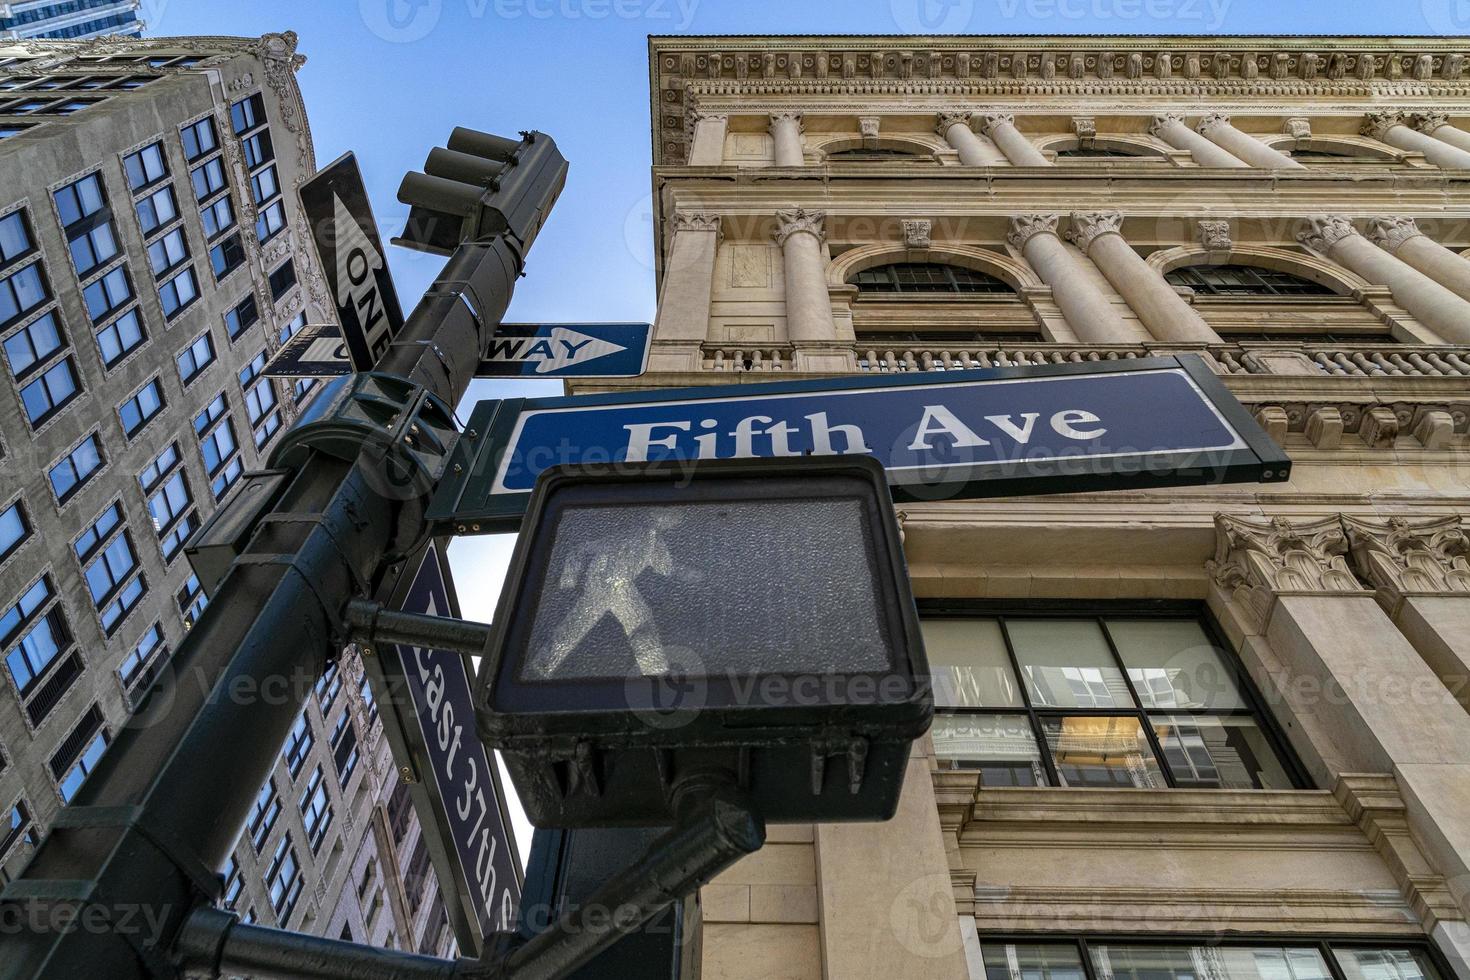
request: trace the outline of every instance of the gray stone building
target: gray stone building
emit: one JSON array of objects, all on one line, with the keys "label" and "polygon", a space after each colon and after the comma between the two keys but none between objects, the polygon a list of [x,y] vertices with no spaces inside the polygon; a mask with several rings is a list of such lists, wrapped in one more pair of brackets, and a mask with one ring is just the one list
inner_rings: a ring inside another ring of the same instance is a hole
[{"label": "gray stone building", "polygon": [[0,3],[0,42],[27,39],[51,38],[80,40],[105,35],[140,37],[146,25],[138,13],[142,0],[10,0]]},{"label": "gray stone building", "polygon": [[[316,169],[311,135],[294,72],[304,63],[289,32],[255,39],[199,38],[0,42],[0,342],[4,360],[0,399],[0,657],[0,882],[22,866],[57,811],[73,796],[121,726],[148,722],[132,710],[208,601],[183,552],[185,543],[249,471],[263,468],[277,437],[314,393],[312,383],[275,382],[260,373],[273,350],[330,306],[293,190]],[[224,875],[224,901],[246,918],[283,927],[432,952],[452,945],[412,808],[401,788],[359,662],[349,652],[316,689],[244,829]]]}]

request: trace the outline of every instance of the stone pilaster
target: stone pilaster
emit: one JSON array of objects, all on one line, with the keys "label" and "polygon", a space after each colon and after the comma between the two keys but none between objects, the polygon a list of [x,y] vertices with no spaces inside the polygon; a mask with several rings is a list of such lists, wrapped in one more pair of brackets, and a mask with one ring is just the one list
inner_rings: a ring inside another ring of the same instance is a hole
[{"label": "stone pilaster", "polygon": [[1097,343],[1118,343],[1133,341],[1137,337],[1106,298],[1084,274],[1057,234],[1060,215],[1043,213],[1019,216],[1012,219],[1007,241],[1019,250],[1041,279],[1051,287],[1055,300],[1070,328],[1080,341]]},{"label": "stone pilaster", "polygon": [[[654,336],[661,364],[667,364],[669,369],[698,370],[700,362],[700,347],[708,338],[715,265],[721,230],[721,217],[716,213],[679,211],[670,220],[670,244],[665,263]],[[676,368],[669,358],[680,361]]]},{"label": "stone pilaster", "polygon": [[[809,368],[837,350],[837,335],[831,300],[826,281],[827,260],[825,227],[826,213],[798,208],[776,212],[776,229],[773,236],[783,253],[787,326],[788,337],[796,349],[794,356],[796,370],[803,370],[803,362],[815,359]],[[850,345],[846,345],[846,358],[852,360]]]},{"label": "stone pilaster", "polygon": [[692,166],[720,166],[724,161],[724,146],[727,132],[728,114],[699,111],[695,110],[690,117],[691,139],[691,148],[688,164]]},{"label": "stone pilaster", "polygon": [[783,111],[772,114],[770,118],[770,130],[774,143],[774,164],[778,167],[801,167],[804,163],[804,156],[802,134],[804,130],[802,113],[795,111]]}]

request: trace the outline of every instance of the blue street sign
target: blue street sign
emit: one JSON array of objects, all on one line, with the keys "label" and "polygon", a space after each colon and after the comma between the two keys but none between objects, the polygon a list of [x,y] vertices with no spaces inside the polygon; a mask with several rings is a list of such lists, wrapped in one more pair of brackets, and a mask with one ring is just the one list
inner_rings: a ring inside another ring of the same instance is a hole
[{"label": "blue street sign", "polygon": [[[411,792],[462,952],[476,956],[488,935],[515,929],[522,885],[520,864],[496,761],[477,736],[471,678],[464,658],[456,653],[389,644],[363,658],[398,766],[415,775]],[[421,557],[408,563],[388,602],[405,612],[459,617],[442,543],[432,542],[420,552]]]},{"label": "blue street sign", "polygon": [[460,447],[460,476],[441,485],[429,512],[447,534],[499,530],[518,519],[539,474],[555,465],[666,461],[689,466],[708,459],[861,453],[872,455],[885,465],[896,499],[924,500],[1226,482],[1271,482],[1287,480],[1291,463],[1196,355],[1152,359],[752,385],[481,403],[467,427],[476,434]]}]

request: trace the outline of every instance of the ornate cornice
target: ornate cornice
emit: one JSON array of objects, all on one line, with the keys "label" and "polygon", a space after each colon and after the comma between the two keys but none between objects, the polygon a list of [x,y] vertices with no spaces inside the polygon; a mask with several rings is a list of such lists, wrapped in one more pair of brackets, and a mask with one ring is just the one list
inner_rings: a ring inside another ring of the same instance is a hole
[{"label": "ornate cornice", "polygon": [[1344,516],[1342,520],[1354,565],[1361,576],[1375,587],[1392,607],[1409,594],[1470,594],[1470,541],[1461,518],[1455,516],[1424,522],[1412,522],[1396,516],[1382,523]]},{"label": "ornate cornice", "polygon": [[825,226],[826,212],[805,210],[801,207],[776,212],[777,227],[773,235],[774,240],[783,248],[791,236],[798,233],[807,233],[813,235],[820,242],[825,241]]},{"label": "ornate cornice", "polygon": [[1034,237],[1041,234],[1056,235],[1061,215],[1054,213],[1037,213],[1018,216],[1011,219],[1006,240],[1013,246],[1021,250]]},{"label": "ornate cornice", "polygon": [[1368,237],[1373,243],[1382,247],[1391,253],[1397,253],[1404,243],[1423,234],[1414,219],[1404,216],[1372,218],[1367,224]]},{"label": "ornate cornice", "polygon": [[1084,254],[1088,254],[1093,243],[1099,236],[1110,233],[1121,234],[1123,215],[1117,211],[1100,211],[1096,212],[1072,212],[1070,226],[1066,235]]},{"label": "ornate cornice", "polygon": [[1325,253],[1342,240],[1360,234],[1348,218],[1340,215],[1316,215],[1303,219],[1296,237],[1299,242],[1319,252]]}]

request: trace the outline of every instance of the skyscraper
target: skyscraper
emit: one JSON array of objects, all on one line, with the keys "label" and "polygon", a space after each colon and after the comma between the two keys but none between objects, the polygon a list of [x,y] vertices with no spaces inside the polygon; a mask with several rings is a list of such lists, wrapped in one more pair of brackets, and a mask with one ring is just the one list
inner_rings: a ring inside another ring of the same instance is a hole
[{"label": "skyscraper", "polygon": [[[309,321],[318,322],[332,310],[294,189],[316,169],[311,134],[294,73],[304,61],[290,32],[251,39],[28,41],[0,46],[0,337],[4,361],[0,416],[0,688],[0,879],[24,863],[36,839],[82,784],[120,726],[148,722],[132,710],[208,600],[182,550],[192,533],[225,501],[247,471],[262,469],[280,433],[314,394],[313,382],[285,383],[261,375],[270,354]],[[450,942],[424,848],[357,659],[348,653],[318,685],[257,802],[224,875],[224,902],[246,917],[273,925],[434,952]]]},{"label": "skyscraper", "polygon": [[145,26],[139,15],[140,0],[19,0],[15,2],[0,3],[0,42],[27,39],[85,39],[105,35],[139,38]]}]

